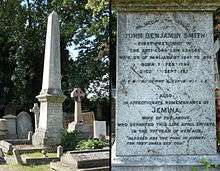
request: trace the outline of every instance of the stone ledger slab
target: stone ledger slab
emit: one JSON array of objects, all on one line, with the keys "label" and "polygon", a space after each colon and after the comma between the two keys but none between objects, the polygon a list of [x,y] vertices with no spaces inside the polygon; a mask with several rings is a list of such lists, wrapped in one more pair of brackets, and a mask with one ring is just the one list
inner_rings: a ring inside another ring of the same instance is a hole
[{"label": "stone ledger slab", "polygon": [[[169,165],[168,160],[171,160],[173,166],[192,166],[202,158],[209,156],[208,159],[216,163],[220,163],[220,158],[216,148],[216,121],[215,108],[213,58],[214,60],[213,43],[213,16],[211,12],[186,12],[140,13],[126,13],[120,12],[118,16],[117,67],[116,96],[116,151],[113,161],[113,166],[119,166],[116,170],[122,166],[127,167],[131,166],[135,167],[140,166],[143,171],[145,166],[164,166]],[[158,167],[154,171],[161,169]],[[162,168],[166,171],[170,169]]]}]

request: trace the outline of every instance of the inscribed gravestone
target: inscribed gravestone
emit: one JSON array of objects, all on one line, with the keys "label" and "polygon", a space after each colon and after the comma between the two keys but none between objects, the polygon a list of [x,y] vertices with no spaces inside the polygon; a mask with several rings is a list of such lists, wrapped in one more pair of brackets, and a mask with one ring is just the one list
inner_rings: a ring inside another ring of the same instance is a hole
[{"label": "inscribed gravestone", "polygon": [[33,131],[33,127],[31,117],[27,112],[20,112],[17,117],[17,130],[18,138],[23,139],[27,139],[28,137],[28,133],[29,131]]},{"label": "inscribed gravestone", "polygon": [[213,53],[211,50],[213,45],[212,26],[213,19],[211,13],[170,13],[159,14],[119,14],[118,19],[119,23],[118,32],[118,66],[117,113],[117,136],[120,138],[116,142],[116,154],[121,155],[150,155],[195,154],[212,154],[216,152],[215,117],[213,58]]}]

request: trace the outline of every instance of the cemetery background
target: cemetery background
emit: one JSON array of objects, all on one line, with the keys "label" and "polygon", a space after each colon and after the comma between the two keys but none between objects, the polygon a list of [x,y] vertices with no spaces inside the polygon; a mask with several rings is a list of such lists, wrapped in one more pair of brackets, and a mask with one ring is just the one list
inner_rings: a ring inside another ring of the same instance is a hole
[{"label": "cemetery background", "polygon": [[[5,1],[0,3],[1,17],[1,26],[2,30],[0,34],[1,46],[0,55],[1,59],[0,100],[1,116],[9,121],[15,126],[16,124],[22,127],[17,126],[17,130],[25,130],[28,126],[24,120],[23,114],[28,123],[34,122],[34,114],[30,119],[29,111],[36,113],[36,105],[32,110],[33,104],[37,102],[35,96],[39,94],[41,88],[44,54],[47,16],[52,10],[56,10],[60,18],[59,22],[61,27],[61,55],[62,91],[67,98],[63,105],[63,110],[65,113],[65,122],[69,122],[73,120],[73,115],[69,115],[74,112],[74,102],[70,97],[70,93],[74,87],[79,87],[85,91],[87,95],[94,95],[89,99],[87,98],[83,99],[82,106],[83,111],[94,111],[96,115],[96,120],[110,120],[108,92],[109,90],[108,74],[107,74],[109,62],[107,57],[108,51],[107,40],[108,42],[108,21],[107,4],[103,1],[98,2],[98,7],[91,1],[58,1]],[[71,43],[75,44],[79,50],[77,59],[72,59],[69,54],[67,48]],[[10,138],[21,138],[26,139],[25,142],[31,141],[31,134],[27,137],[27,131],[23,135],[19,135],[12,133]],[[13,151],[13,152],[19,164],[19,151]],[[35,130],[31,125],[27,130]],[[25,143],[19,140],[18,144]],[[82,143],[82,149],[86,146]],[[34,36],[41,37],[39,40]]]}]

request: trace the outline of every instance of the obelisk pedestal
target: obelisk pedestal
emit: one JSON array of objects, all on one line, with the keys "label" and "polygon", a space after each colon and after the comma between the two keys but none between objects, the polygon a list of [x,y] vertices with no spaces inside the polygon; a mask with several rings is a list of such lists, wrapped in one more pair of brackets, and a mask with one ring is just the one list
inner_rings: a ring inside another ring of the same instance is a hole
[{"label": "obelisk pedestal", "polygon": [[32,141],[33,145],[38,146],[50,147],[58,145],[60,142],[60,132],[63,128],[63,117],[62,104],[66,97],[62,94],[61,85],[61,76],[60,53],[60,40],[59,23],[58,16],[56,12],[52,12],[48,18],[47,31],[46,43],[45,54],[44,65],[43,78],[42,89],[40,93],[36,98],[40,101],[40,112],[39,125],[34,135]]}]

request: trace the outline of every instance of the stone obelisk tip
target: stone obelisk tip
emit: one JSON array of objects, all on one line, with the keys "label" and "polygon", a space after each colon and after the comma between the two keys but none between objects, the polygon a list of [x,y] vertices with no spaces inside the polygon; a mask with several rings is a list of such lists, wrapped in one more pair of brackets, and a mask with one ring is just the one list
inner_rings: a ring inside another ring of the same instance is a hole
[{"label": "stone obelisk tip", "polygon": [[52,15],[58,16],[57,12],[56,11],[52,11],[50,15],[48,16],[54,16]]}]

